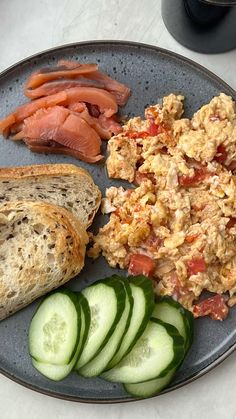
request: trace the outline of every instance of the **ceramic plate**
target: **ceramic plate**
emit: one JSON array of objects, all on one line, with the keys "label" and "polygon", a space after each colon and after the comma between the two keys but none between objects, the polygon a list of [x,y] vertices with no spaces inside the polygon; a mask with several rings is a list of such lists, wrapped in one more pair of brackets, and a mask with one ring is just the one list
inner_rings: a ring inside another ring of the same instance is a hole
[{"label": "ceramic plate", "polygon": [[[52,65],[60,59],[74,59],[83,62],[97,62],[106,73],[129,86],[132,91],[132,95],[122,113],[129,116],[142,115],[145,107],[150,104],[156,103],[165,95],[171,92],[177,92],[186,96],[185,107],[187,117],[216,95],[222,92],[235,97],[236,93],[226,84],[216,76],[197,64],[174,53],[156,47],[128,42],[98,41],[63,46],[41,53],[22,61],[0,74],[0,94],[1,100],[0,119],[26,100],[23,95],[23,86],[30,73],[41,67]],[[101,379],[85,379],[73,373],[61,382],[56,383],[43,377],[32,367],[27,348],[27,333],[30,321],[38,303],[37,301],[0,323],[0,371],[9,378],[27,387],[45,394],[74,401],[103,403],[125,402],[134,400],[123,391],[122,385],[109,383]],[[195,339],[191,350],[170,386],[166,392],[182,386],[202,375],[218,364],[236,348],[236,306],[223,323],[204,318],[195,321]],[[106,175],[103,164],[90,165],[65,156],[32,154],[24,145],[1,139],[0,166],[11,166],[63,162],[81,165],[89,171],[102,191],[111,184]],[[74,290],[79,290],[98,279],[119,271],[110,269],[105,261],[101,258],[93,262],[89,261],[78,278],[69,282],[67,286]],[[97,229],[104,221],[104,217],[98,214],[93,228]],[[119,181],[112,181],[112,184],[119,185]]]}]

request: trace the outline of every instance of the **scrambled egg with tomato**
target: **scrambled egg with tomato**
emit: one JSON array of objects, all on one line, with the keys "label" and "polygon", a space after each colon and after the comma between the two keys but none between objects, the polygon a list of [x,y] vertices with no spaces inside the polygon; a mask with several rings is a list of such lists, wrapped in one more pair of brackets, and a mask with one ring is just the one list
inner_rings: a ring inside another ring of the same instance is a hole
[{"label": "scrambled egg with tomato", "polygon": [[[195,113],[191,119],[182,118],[184,96],[171,94],[163,99],[163,104],[149,107],[145,111],[145,119],[136,117],[128,121],[121,133],[111,138],[108,143],[109,156],[106,163],[109,178],[128,180],[132,185],[129,189],[114,186],[107,189],[102,205],[102,213],[110,213],[110,220],[93,239],[93,246],[89,251],[90,256],[96,258],[101,252],[111,267],[127,268],[130,274],[144,274],[152,278],[155,290],[158,295],[172,295],[196,316],[210,315],[214,319],[223,320],[227,315],[229,306],[236,304],[236,177],[233,172],[236,167],[236,107],[232,98],[222,93]],[[200,294],[206,290],[215,294],[199,303]]]}]

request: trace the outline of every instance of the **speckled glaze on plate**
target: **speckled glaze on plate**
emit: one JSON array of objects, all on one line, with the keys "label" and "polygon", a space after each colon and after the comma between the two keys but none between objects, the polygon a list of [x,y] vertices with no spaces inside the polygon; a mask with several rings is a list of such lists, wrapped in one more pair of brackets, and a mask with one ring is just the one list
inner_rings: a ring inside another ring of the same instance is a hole
[{"label": "speckled glaze on plate", "polygon": [[[43,52],[18,63],[0,74],[0,96],[1,100],[0,119],[26,100],[23,95],[23,86],[30,73],[41,67],[51,65],[59,59],[74,59],[84,62],[97,62],[105,72],[130,86],[132,95],[122,113],[129,116],[142,115],[145,107],[149,104],[156,103],[165,95],[171,92],[181,93],[186,97],[185,108],[187,117],[214,96],[223,92],[236,98],[236,92],[216,76],[199,65],[172,52],[152,46],[128,42],[112,41],[95,41],[67,45]],[[0,372],[15,381],[29,388],[48,395],[69,400],[91,403],[111,403],[133,401],[134,399],[127,395],[121,385],[107,382],[101,379],[86,379],[73,373],[61,382],[56,383],[43,377],[32,367],[27,348],[27,333],[30,321],[39,301],[39,300],[0,323]],[[215,322],[207,318],[195,321],[195,334],[194,343],[191,350],[170,386],[165,392],[171,391],[184,385],[202,375],[221,362],[236,348],[236,306],[224,322]],[[77,164],[87,169],[103,192],[110,184],[118,185],[122,182],[108,180],[103,164],[91,165],[77,161],[73,158],[61,156],[33,154],[24,145],[8,141],[1,137],[0,167],[32,164],[64,162]],[[110,269],[104,260],[101,258],[93,262],[87,259],[85,267],[78,279],[74,279],[68,283],[68,287],[74,290],[79,290],[98,279],[119,271]],[[105,218],[98,214],[93,227],[94,231],[104,222]]]}]

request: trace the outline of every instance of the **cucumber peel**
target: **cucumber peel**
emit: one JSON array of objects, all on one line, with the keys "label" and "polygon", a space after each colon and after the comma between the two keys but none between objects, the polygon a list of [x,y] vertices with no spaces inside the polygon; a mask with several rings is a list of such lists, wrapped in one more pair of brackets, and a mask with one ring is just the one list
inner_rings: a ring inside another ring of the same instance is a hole
[{"label": "cucumber peel", "polygon": [[125,290],[126,294],[125,299],[125,306],[122,314],[121,314],[119,322],[116,325],[116,327],[109,339],[101,351],[89,362],[79,369],[79,374],[85,377],[91,377],[98,376],[106,367],[108,363],[113,356],[122,341],[123,336],[129,325],[133,307],[133,300],[129,284],[122,281],[120,281]]},{"label": "cucumber peel", "polygon": [[124,384],[124,387],[127,392],[131,395],[138,398],[146,398],[155,395],[160,392],[169,384],[172,379],[176,371],[175,368],[170,371],[163,377],[155,379],[145,382],[133,384],[129,383]]},{"label": "cucumber peel", "polygon": [[153,311],[154,307],[154,295],[151,280],[142,275],[137,276],[125,278],[115,277],[121,279],[125,282],[129,281],[128,282],[130,286],[134,302],[133,310],[132,315],[129,326],[118,350],[115,355],[109,363],[106,369],[111,369],[116,365],[130,352],[137,341],[144,331],[147,325]]},{"label": "cucumber peel", "polygon": [[80,311],[80,307],[78,307],[76,294],[68,290],[61,290],[50,294],[42,301],[32,319],[29,330],[29,351],[32,358],[39,362],[61,365],[69,364],[74,357],[77,350],[80,334],[80,324],[81,320]]},{"label": "cucumber peel", "polygon": [[121,361],[116,367],[103,373],[102,377],[109,381],[127,383],[137,383],[151,380],[152,379],[162,377],[168,373],[172,369],[182,360],[184,351],[184,340],[180,335],[178,331],[175,327],[153,318],[151,318],[143,334],[136,343],[132,350]]},{"label": "cucumber peel", "polygon": [[91,322],[86,343],[85,344],[82,352],[76,366],[76,370],[78,371],[98,354],[106,344],[113,333],[119,321],[125,306],[126,294],[125,290],[122,284],[115,279],[108,278],[96,282],[92,285],[82,291],[82,293],[87,299],[90,308],[91,316]]}]

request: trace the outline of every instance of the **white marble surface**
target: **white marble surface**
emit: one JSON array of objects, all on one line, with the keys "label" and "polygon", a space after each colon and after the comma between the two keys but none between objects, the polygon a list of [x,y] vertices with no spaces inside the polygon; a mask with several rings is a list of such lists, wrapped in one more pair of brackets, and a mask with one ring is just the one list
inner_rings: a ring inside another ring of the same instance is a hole
[{"label": "white marble surface", "polygon": [[[0,30],[0,71],[21,59],[45,49],[65,43],[87,40],[100,39],[120,39],[138,41],[160,46],[172,50],[188,57],[204,65],[217,74],[236,89],[236,50],[220,55],[204,55],[192,52],[178,44],[168,33],[162,21],[160,9],[161,0],[89,0],[85,1],[77,0],[0,0],[0,15],[1,19]],[[107,406],[78,404],[55,399],[38,394],[19,385],[0,375],[0,419],[58,419],[62,418],[71,419],[82,417],[89,419],[99,418],[120,419],[141,419],[145,417],[149,419],[200,419],[236,419],[236,400],[235,396],[236,382],[236,355],[234,354],[213,371],[190,385],[169,394],[149,400],[133,403]]]}]

